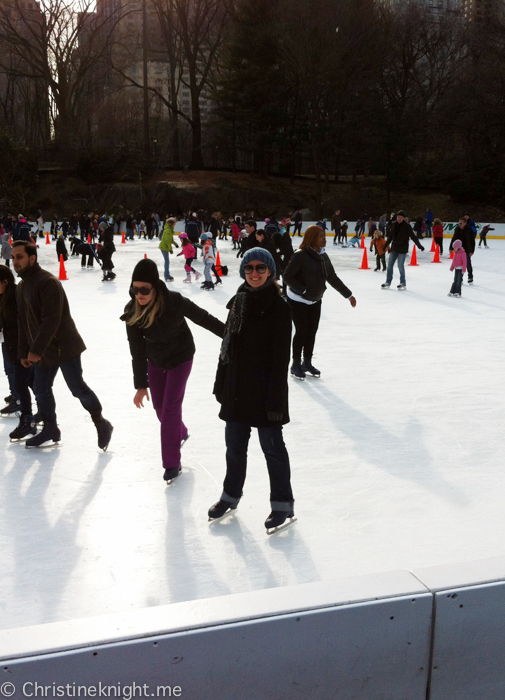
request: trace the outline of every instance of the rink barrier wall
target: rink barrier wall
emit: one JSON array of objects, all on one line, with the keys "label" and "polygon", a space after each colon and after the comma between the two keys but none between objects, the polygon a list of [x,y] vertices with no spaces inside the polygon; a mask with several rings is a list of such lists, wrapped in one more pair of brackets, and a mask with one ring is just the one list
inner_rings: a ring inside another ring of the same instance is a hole
[{"label": "rink barrier wall", "polygon": [[9,697],[59,697],[58,689],[68,685],[66,696],[85,697],[137,697],[180,697],[201,700],[333,699],[400,700],[502,700],[505,695],[505,557],[476,562],[310,583],[136,610],[104,616],[0,631],[0,693]]}]

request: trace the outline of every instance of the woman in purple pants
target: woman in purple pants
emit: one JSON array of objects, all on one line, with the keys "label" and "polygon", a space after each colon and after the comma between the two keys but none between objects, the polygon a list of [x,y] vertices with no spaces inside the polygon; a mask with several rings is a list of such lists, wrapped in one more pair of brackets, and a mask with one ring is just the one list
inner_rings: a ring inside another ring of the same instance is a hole
[{"label": "woman in purple pants", "polygon": [[182,420],[182,405],[187,381],[191,371],[195,347],[192,335],[187,323],[186,318],[223,338],[225,324],[177,292],[170,291],[160,279],[156,263],[149,259],[142,259],[136,266],[133,272],[130,293],[132,299],[127,305],[121,319],[125,321],[132,360],[135,390],[134,404],[139,408],[143,407],[144,398],[149,399],[149,387],[154,407],[161,424],[161,447],[165,481],[170,481],[178,476],[181,470],[181,446],[188,437],[188,431]]}]

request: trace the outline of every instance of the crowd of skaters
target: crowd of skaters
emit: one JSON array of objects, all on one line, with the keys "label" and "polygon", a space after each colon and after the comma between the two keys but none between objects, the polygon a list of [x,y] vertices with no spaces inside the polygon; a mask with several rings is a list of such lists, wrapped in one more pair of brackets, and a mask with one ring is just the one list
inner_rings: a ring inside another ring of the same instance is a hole
[{"label": "crowd of skaters", "polygon": [[[235,509],[241,499],[246,470],[248,445],[251,428],[257,429],[269,472],[271,513],[265,522],[266,529],[279,527],[294,516],[294,499],[290,483],[290,463],[281,428],[288,422],[287,374],[299,380],[321,376],[312,359],[327,283],[355,308],[357,299],[337,274],[326,251],[328,220],[322,219],[302,233],[296,213],[278,221],[274,215],[265,219],[261,229],[252,211],[225,218],[220,213],[190,212],[184,217],[184,232],[175,234],[176,217],[167,215],[163,222],[154,214],[146,219],[126,213],[126,241],[134,235],[160,239],[159,247],[164,259],[164,282],[160,279],[157,262],[145,258],[136,265],[132,275],[130,299],[122,315],[132,356],[136,407],[141,408],[150,391],[161,428],[163,479],[170,483],[181,474],[181,448],[190,435],[182,419],[182,404],[195,350],[187,318],[222,338],[214,391],[225,424],[226,474],[220,499],[208,510],[211,521]],[[103,417],[99,399],[84,381],[80,357],[86,346],[76,329],[61,282],[37,264],[37,240],[47,235],[40,211],[34,229],[23,216],[3,218],[0,234],[5,265],[0,265],[0,327],[3,333],[2,352],[11,392],[1,415],[19,415],[19,424],[10,434],[11,440],[25,440],[26,448],[60,443],[52,385],[59,369],[69,387],[96,424],[99,448],[107,450],[114,426]],[[422,238],[432,236],[443,252],[443,223],[430,213],[411,222],[403,209],[393,215],[374,218],[363,215],[357,222],[354,239],[370,236],[370,248],[376,255],[376,271],[387,272],[382,288],[389,289],[396,263],[400,273],[399,289],[406,289],[405,264],[410,239],[423,251]],[[216,241],[230,239],[240,263],[240,275],[244,281],[227,304],[228,317],[224,323],[165,284],[175,280],[170,274],[170,253],[184,257],[187,284],[202,275],[192,266],[200,251],[204,264],[203,289],[210,290],[221,280],[216,267]],[[50,234],[57,242],[57,254],[66,254],[65,239],[70,239],[73,253],[101,262],[106,280],[113,268],[114,234],[122,230],[122,217],[76,214],[73,219],[51,222]],[[475,251],[477,228],[469,214],[461,217],[451,239],[453,283],[448,296],[460,296],[465,271],[469,285],[473,283],[472,257]],[[337,209],[330,222],[334,245],[353,245],[347,241],[347,223]],[[480,233],[481,243],[487,248],[488,224]],[[12,257],[14,271],[21,280],[18,285],[9,266]],[[303,238],[296,250],[293,245],[295,235]],[[30,390],[34,395],[38,411],[33,411]]]}]

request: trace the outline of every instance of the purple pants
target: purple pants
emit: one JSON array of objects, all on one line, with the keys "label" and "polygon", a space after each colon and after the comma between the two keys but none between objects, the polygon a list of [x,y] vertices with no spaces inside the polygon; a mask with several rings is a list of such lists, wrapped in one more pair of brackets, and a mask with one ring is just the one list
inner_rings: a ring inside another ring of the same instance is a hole
[{"label": "purple pants", "polygon": [[161,424],[161,442],[163,469],[179,468],[181,462],[181,442],[186,436],[188,431],[182,420],[182,405],[187,381],[191,372],[193,360],[189,360],[172,369],[165,369],[148,363],[148,375],[153,405]]}]

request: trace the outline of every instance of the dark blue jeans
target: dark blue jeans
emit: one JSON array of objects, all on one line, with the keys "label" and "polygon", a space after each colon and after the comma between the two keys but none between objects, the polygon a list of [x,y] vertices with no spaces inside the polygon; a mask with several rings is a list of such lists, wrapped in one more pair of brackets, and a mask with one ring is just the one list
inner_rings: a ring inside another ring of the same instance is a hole
[{"label": "dark blue jeans", "polygon": [[23,367],[21,363],[14,365],[14,378],[17,395],[20,401],[20,408],[22,416],[32,416],[32,402],[29,387],[33,387],[33,378],[34,370],[33,366],[28,368]]},{"label": "dark blue jeans", "polygon": [[79,354],[78,356],[66,361],[55,367],[40,367],[34,364],[34,382],[33,389],[37,402],[39,411],[44,422],[56,422],[56,406],[52,388],[58,370],[60,368],[67,385],[73,395],[80,400],[83,407],[91,414],[92,418],[98,418],[102,412],[102,407],[98,398],[83,380],[81,358]]},{"label": "dark blue jeans", "polygon": [[463,278],[463,273],[461,268],[456,268],[454,271],[454,280],[450,292],[452,294],[457,294],[461,295],[461,291]]},{"label": "dark blue jeans", "polygon": [[[269,427],[257,427],[261,447],[266,459],[270,482],[270,498],[272,510],[292,510],[293,498],[290,481],[290,465],[289,458],[282,434],[282,426],[277,425]],[[246,476],[248,445],[252,427],[241,423],[227,421],[225,432],[227,472],[224,481],[222,499],[234,504],[240,500]]]}]

